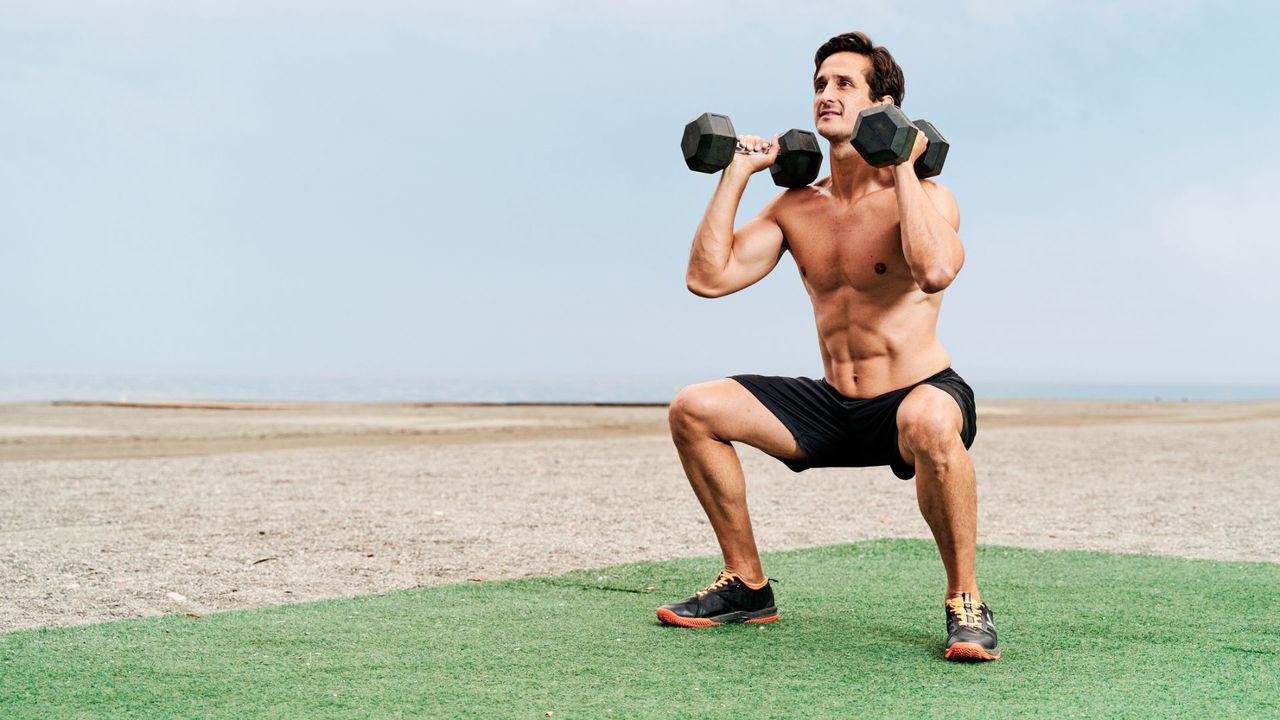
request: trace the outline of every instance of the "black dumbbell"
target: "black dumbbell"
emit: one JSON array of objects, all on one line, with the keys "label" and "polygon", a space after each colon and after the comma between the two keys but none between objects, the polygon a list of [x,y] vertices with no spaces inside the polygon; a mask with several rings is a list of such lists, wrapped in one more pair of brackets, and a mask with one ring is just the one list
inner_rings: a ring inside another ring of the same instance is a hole
[{"label": "black dumbbell", "polygon": [[[752,154],[737,144],[737,135],[728,117],[720,114],[705,113],[686,125],[681,142],[681,149],[689,169],[706,173],[713,173],[723,169],[730,164],[735,153]],[[822,155],[816,136],[811,132],[793,129],[779,137],[779,154],[770,170],[775,184],[782,187],[795,188],[809,185],[816,179],[822,164]]]},{"label": "black dumbbell", "polygon": [[909,157],[918,133],[923,132],[929,142],[926,151],[915,161],[914,168],[919,179],[929,178],[940,174],[950,145],[930,122],[923,120],[910,121],[898,107],[887,103],[862,110],[856,118],[851,143],[863,158],[874,167],[886,167],[900,163]]}]

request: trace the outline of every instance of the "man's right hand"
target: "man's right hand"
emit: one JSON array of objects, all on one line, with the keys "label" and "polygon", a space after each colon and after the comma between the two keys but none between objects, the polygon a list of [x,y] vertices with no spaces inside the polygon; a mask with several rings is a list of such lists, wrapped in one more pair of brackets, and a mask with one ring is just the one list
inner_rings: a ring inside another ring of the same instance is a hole
[{"label": "man's right hand", "polygon": [[737,137],[737,143],[743,149],[735,153],[729,169],[750,175],[773,165],[779,153],[779,135],[775,134],[771,142],[762,137],[757,136],[741,135]]}]

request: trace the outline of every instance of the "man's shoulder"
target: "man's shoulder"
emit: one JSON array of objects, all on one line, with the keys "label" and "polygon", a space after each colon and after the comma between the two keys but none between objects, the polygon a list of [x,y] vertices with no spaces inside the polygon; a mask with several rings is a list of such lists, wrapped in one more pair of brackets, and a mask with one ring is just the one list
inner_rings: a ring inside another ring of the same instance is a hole
[{"label": "man's shoulder", "polygon": [[781,213],[801,207],[811,207],[814,202],[818,201],[828,193],[826,186],[829,182],[829,178],[823,178],[810,185],[785,190],[777,195],[769,204],[768,209],[774,213]]},{"label": "man's shoulder", "polygon": [[925,190],[926,194],[940,213],[958,230],[959,226],[959,210],[958,203],[950,190],[945,186],[931,180],[922,180],[921,183]]},{"label": "man's shoulder", "polygon": [[950,196],[952,195],[951,191],[944,185],[932,179],[922,179],[920,182],[923,187],[929,192],[940,193]]},{"label": "man's shoulder", "polygon": [[951,190],[946,186],[933,180],[929,179],[927,180],[921,180],[921,185],[925,190],[927,195],[932,198],[936,202],[944,205],[957,206],[957,201]]}]

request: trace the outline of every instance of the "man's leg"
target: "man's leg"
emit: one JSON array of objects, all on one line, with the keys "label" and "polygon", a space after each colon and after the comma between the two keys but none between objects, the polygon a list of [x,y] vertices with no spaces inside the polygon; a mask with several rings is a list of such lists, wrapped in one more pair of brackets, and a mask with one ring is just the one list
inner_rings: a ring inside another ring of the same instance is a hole
[{"label": "man's leg", "polygon": [[712,526],[724,556],[725,567],[749,583],[756,584],[765,580],[755,542],[747,507],[745,479],[739,458],[731,442],[741,442],[778,457],[799,460],[806,456],[788,429],[741,384],[729,378],[685,387],[670,404],[669,417],[672,436],[688,479]]},{"label": "man's leg", "polygon": [[974,469],[961,437],[963,419],[956,401],[945,391],[930,385],[920,385],[911,391],[898,408],[899,450],[906,461],[915,466],[918,505],[934,536],[947,576],[947,598],[967,591],[975,602],[980,602],[975,569],[976,553],[977,497]]}]

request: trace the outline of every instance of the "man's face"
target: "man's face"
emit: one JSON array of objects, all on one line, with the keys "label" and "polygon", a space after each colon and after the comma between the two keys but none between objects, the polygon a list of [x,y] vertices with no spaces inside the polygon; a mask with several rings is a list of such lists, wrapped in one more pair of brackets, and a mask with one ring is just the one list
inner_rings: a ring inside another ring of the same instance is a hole
[{"label": "man's face", "polygon": [[876,104],[869,96],[869,86],[866,78],[871,66],[869,57],[851,52],[838,52],[826,58],[819,68],[814,81],[814,102],[815,124],[818,134],[831,141],[851,139],[855,119],[861,110]]}]

